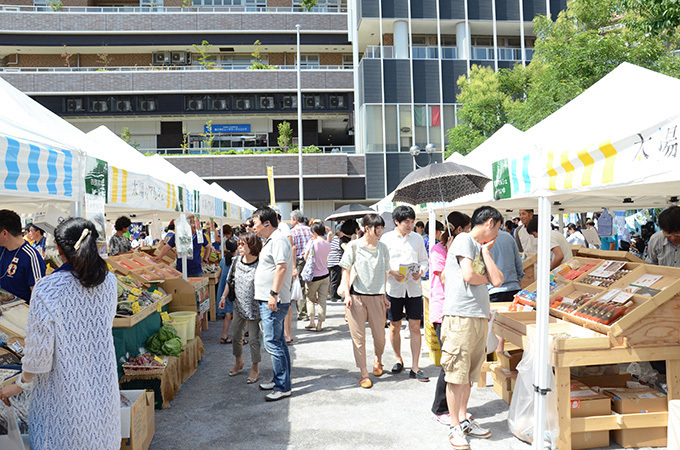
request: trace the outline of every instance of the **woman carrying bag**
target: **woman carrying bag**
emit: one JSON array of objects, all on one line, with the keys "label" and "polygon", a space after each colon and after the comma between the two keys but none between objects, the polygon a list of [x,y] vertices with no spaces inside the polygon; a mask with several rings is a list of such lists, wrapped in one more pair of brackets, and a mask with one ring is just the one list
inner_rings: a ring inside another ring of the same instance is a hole
[{"label": "woman carrying bag", "polygon": [[[315,221],[311,227],[313,237],[308,243],[304,251],[304,259],[306,260],[305,271],[310,264],[312,268],[311,278],[305,284],[305,290],[307,306],[307,311],[311,322],[304,329],[311,330],[322,331],[322,325],[326,317],[326,305],[329,292],[329,271],[327,263],[328,255],[330,252],[330,244],[325,238],[325,227],[321,221]],[[318,315],[315,325],[315,315],[316,305],[318,305]]]},{"label": "woman carrying bag", "polygon": [[224,303],[228,301],[224,296],[234,295],[233,307],[234,311],[233,316],[232,334],[233,338],[233,353],[236,359],[234,366],[229,372],[229,376],[236,376],[243,368],[245,363],[242,356],[243,348],[243,334],[246,327],[248,328],[252,363],[250,373],[246,381],[247,385],[259,381],[259,364],[261,360],[259,324],[260,320],[259,307],[254,297],[254,278],[260,252],[262,248],[262,242],[254,232],[249,232],[240,236],[238,241],[239,254],[233,258],[225,287],[225,293],[220,302],[219,308],[224,308]]},{"label": "woman carrying bag", "polygon": [[368,319],[374,343],[375,357],[373,367],[373,376],[380,377],[383,372],[382,356],[385,344],[385,333],[384,329],[386,309],[389,305],[385,295],[386,276],[389,269],[389,252],[387,246],[379,241],[385,226],[384,220],[378,214],[367,214],[362,220],[364,234],[360,239],[350,242],[339,264],[343,270],[340,291],[344,298],[356,364],[362,373],[359,383],[362,388],[369,388],[373,385],[367,369],[366,358],[366,349],[365,324]]}]

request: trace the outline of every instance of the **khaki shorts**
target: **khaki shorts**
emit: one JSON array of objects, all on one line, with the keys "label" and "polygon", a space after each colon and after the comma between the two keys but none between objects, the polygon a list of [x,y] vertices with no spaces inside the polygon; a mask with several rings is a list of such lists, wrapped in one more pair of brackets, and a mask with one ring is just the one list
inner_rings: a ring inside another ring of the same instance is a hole
[{"label": "khaki shorts", "polygon": [[453,316],[444,316],[441,328],[442,351],[441,364],[445,372],[445,382],[455,384],[466,384],[479,379],[483,363],[486,358],[486,344],[488,328],[488,320],[483,318],[476,318]]}]

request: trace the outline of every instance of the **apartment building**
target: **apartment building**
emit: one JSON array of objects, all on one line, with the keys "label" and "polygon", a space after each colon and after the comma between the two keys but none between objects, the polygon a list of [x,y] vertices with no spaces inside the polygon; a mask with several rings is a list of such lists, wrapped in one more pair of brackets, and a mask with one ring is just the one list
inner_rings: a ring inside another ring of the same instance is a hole
[{"label": "apartment building", "polygon": [[[456,125],[456,81],[473,63],[499,68],[530,62],[534,40],[532,18],[549,10],[554,15],[566,7],[566,0],[320,0],[309,12],[299,0],[0,0],[0,76],[85,132],[104,124],[119,134],[127,127],[132,143],[142,151],[158,151],[183,170],[192,170],[210,181],[216,181],[253,202],[267,202],[266,175],[256,170],[265,158],[275,167],[278,200],[293,202],[298,198],[296,163],[287,155],[218,155],[227,151],[259,151],[277,147],[278,124],[288,120],[297,143],[297,23],[300,27],[303,146],[316,146],[328,155],[304,155],[305,199],[331,203],[322,209],[332,209],[335,202],[379,199],[391,191],[412,168],[441,160],[447,130]],[[415,159],[409,151],[415,145],[423,150]]]}]

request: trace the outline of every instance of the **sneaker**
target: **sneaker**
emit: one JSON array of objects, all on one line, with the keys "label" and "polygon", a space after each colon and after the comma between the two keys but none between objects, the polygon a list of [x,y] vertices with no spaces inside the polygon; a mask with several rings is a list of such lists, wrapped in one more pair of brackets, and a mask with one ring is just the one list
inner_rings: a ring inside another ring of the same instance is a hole
[{"label": "sneaker", "polygon": [[489,438],[491,434],[490,430],[485,428],[481,427],[476,420],[464,420],[461,424],[464,434],[467,435],[479,438]]},{"label": "sneaker", "polygon": [[433,420],[443,425],[450,426],[451,418],[450,420],[450,415],[451,414],[447,413],[446,414],[436,415],[438,414],[433,414]]},{"label": "sneaker", "polygon": [[262,390],[271,390],[274,388],[275,384],[274,382],[270,382],[268,383],[263,383],[259,385],[259,388]]},{"label": "sneaker", "polygon": [[285,391],[287,392],[279,391],[273,391],[271,392],[265,396],[265,400],[268,401],[277,401],[284,398],[292,396],[291,395],[291,391]]},{"label": "sneaker", "polygon": [[460,425],[450,429],[449,436],[449,442],[452,448],[457,449],[469,449],[469,446],[466,435],[464,433]]},{"label": "sneaker", "polygon": [[422,382],[430,382],[429,377],[426,376],[422,370],[423,369],[419,369],[416,373],[412,370],[410,370],[409,378],[415,379]]}]

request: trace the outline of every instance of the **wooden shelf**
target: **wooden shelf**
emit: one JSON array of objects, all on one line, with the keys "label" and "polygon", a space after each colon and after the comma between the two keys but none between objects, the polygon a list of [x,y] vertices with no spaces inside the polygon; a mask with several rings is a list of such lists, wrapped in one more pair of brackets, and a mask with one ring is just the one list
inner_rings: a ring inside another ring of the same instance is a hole
[{"label": "wooden shelf", "polygon": [[142,309],[138,313],[131,316],[121,317],[115,317],[113,323],[113,328],[129,328],[137,324],[152,314],[157,311],[159,302],[160,306],[164,306],[172,301],[172,295],[166,295],[159,300],[159,301],[149,305]]}]

